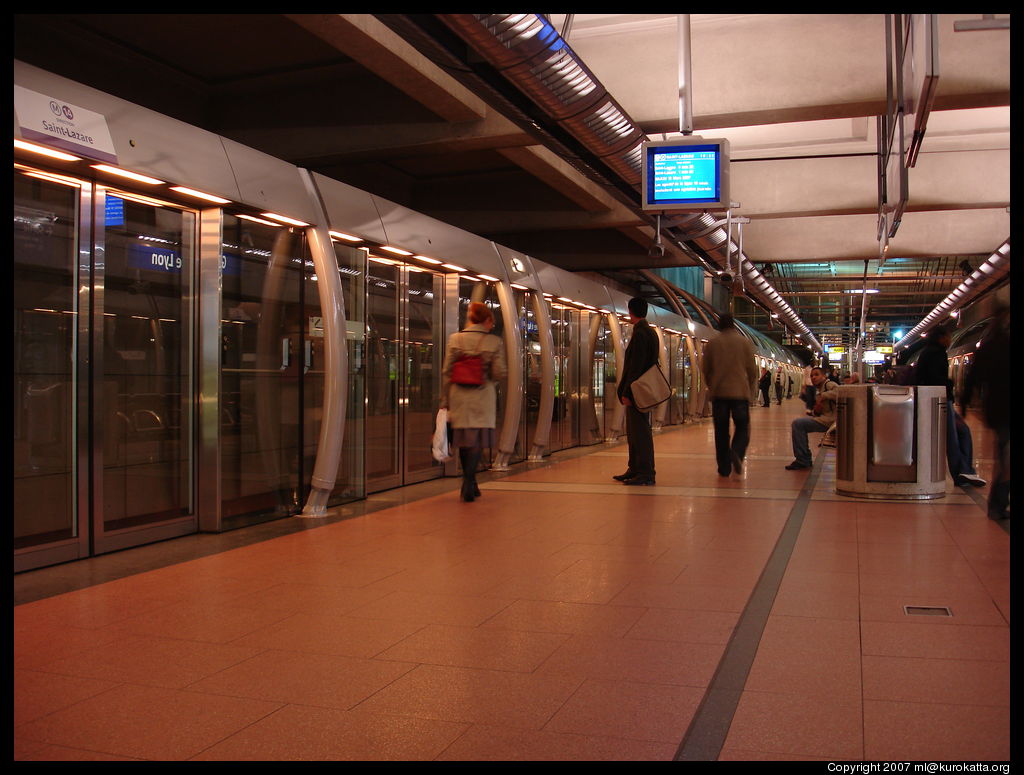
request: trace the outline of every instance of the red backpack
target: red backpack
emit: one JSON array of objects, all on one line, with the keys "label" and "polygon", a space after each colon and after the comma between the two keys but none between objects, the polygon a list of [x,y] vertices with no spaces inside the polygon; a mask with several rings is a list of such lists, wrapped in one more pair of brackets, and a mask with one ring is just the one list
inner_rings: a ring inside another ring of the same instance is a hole
[{"label": "red backpack", "polygon": [[[482,356],[478,353],[470,355],[466,354],[462,355],[453,363],[451,375],[451,382],[461,386],[480,386],[484,384],[483,363]],[[483,334],[477,345],[482,341]]]}]

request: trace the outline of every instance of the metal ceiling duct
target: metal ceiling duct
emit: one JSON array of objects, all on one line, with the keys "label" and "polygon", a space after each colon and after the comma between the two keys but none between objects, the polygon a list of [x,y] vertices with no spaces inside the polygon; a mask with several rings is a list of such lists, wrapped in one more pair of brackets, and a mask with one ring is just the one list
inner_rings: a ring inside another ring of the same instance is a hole
[{"label": "metal ceiling duct", "polygon": [[[642,144],[648,137],[614,99],[545,18],[536,14],[436,14],[437,18],[453,31],[489,64],[545,112],[557,125],[577,139],[586,149],[636,190],[641,184]],[[802,336],[808,346],[821,353],[822,348],[809,329],[749,260],[743,257],[743,279],[746,292],[778,314],[780,321]],[[706,212],[697,219],[688,219],[686,232],[675,226],[663,227],[663,232],[675,240],[688,242],[701,248],[712,259],[710,265],[698,256],[711,272],[720,272],[722,267],[714,263],[713,254],[720,249],[725,254],[726,232],[720,228],[698,237],[687,237],[687,233],[706,232],[716,219]]]},{"label": "metal ceiling duct", "polygon": [[932,328],[947,320],[952,312],[964,308],[1009,278],[1010,272],[1010,242],[1009,237],[1000,247],[952,292],[899,341],[894,346],[898,349],[908,346],[917,336],[923,336]]},{"label": "metal ceiling duct", "polygon": [[641,180],[638,149],[646,136],[576,55],[547,20],[537,14],[438,14],[439,18],[552,118],[631,185],[638,186]]}]

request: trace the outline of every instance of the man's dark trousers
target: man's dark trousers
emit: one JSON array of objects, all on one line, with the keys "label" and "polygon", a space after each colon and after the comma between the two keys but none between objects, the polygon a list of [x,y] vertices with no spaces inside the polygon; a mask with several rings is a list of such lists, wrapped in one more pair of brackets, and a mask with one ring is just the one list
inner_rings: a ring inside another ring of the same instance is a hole
[{"label": "man's dark trousers", "polygon": [[654,455],[654,446],[649,414],[640,412],[633,406],[625,406],[626,429],[629,453],[628,470],[638,476],[655,478]]},{"label": "man's dark trousers", "polygon": [[[750,436],[749,402],[744,399],[713,399],[712,406],[717,466],[720,474],[727,477],[732,467],[732,452],[739,461],[744,459]],[[735,432],[730,446],[730,415],[735,425]]]}]

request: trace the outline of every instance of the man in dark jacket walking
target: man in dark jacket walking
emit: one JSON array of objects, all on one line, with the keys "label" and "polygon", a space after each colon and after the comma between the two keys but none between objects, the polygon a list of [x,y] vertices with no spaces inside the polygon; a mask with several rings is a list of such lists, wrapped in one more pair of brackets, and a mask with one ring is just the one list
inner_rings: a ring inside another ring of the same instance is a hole
[{"label": "man in dark jacket walking", "polygon": [[659,361],[659,339],[646,320],[648,305],[644,298],[634,297],[628,302],[629,318],[633,328],[631,337],[625,353],[623,368],[617,390],[618,398],[625,408],[627,438],[629,453],[627,470],[624,474],[613,477],[627,485],[636,486],[655,485],[654,447],[649,415],[639,411],[633,404],[632,383]]}]

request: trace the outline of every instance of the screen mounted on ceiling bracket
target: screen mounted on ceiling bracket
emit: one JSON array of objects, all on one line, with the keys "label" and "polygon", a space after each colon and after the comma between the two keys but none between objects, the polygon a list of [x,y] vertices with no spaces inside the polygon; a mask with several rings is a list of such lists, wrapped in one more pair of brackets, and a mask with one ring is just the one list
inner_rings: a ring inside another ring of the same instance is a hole
[{"label": "screen mounted on ceiling bracket", "polygon": [[693,136],[669,140],[643,142],[642,205],[643,210],[672,212],[687,211],[722,210],[730,208],[729,179],[729,142],[725,139],[710,139]]}]

